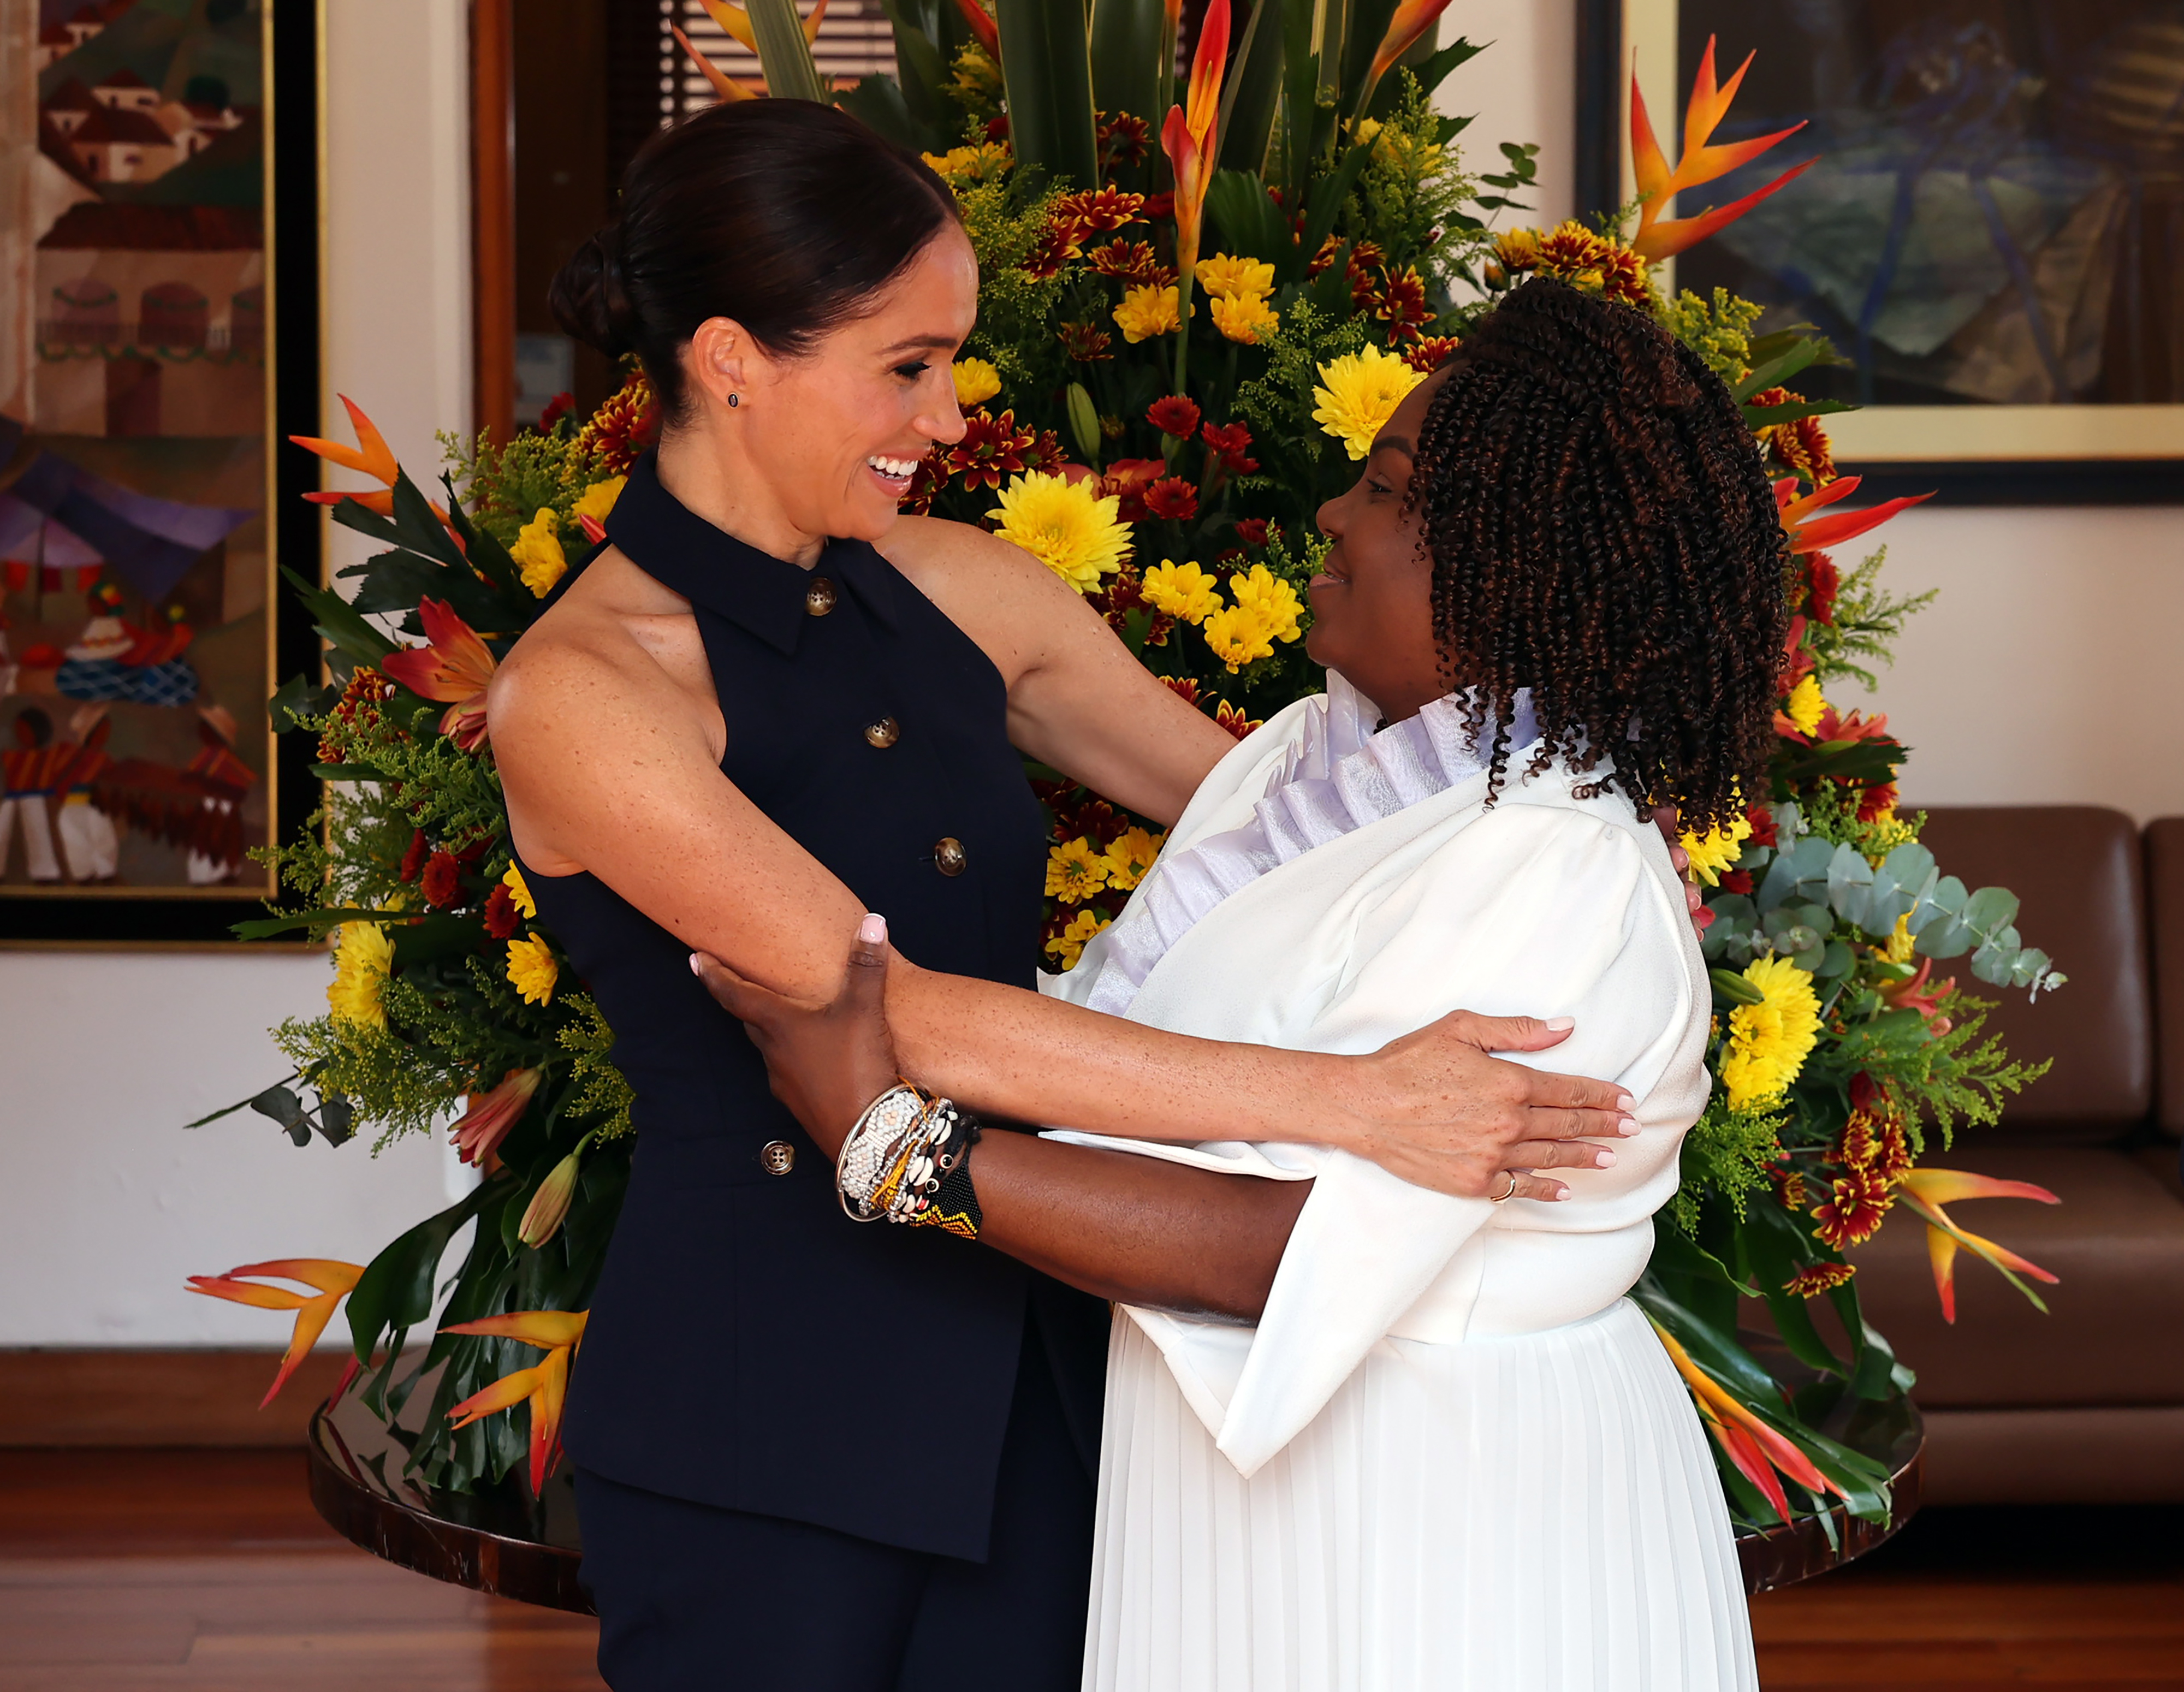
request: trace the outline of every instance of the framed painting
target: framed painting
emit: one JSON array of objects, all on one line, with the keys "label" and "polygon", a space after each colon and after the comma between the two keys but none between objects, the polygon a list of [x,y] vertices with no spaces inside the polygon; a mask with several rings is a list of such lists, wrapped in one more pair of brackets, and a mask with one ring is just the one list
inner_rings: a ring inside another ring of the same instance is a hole
[{"label": "framed painting", "polygon": [[2184,501],[2184,7],[2176,0],[1581,0],[1581,198],[1593,210],[1630,200],[1627,82],[1634,67],[1655,126],[1668,146],[1709,39],[1723,79],[1758,49],[1716,143],[1804,125],[1775,151],[1685,198],[1685,214],[1756,190],[1800,156],[1818,161],[1792,184],[1674,263],[1673,285],[1707,293],[1719,285],[1768,306],[1763,329],[1807,322],[1829,336],[1851,363],[1801,376],[1802,391],[1864,408],[1830,421],[1840,460],[1884,485],[1938,486],[1960,502]]},{"label": "framed painting", "polygon": [[275,740],[265,703],[281,677],[316,664],[317,642],[280,587],[282,565],[315,582],[320,567],[319,513],[298,496],[316,485],[315,463],[284,437],[318,431],[318,0],[0,0],[0,943],[218,942],[269,893],[268,871],[249,854],[294,827],[312,803],[309,748]]}]

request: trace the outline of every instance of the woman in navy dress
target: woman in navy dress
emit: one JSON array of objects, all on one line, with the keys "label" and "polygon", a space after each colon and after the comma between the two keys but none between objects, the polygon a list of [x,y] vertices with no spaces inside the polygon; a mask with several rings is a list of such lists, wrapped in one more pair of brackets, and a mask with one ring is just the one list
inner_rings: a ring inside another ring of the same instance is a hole
[{"label": "woman in navy dress", "polygon": [[[848,1226],[827,1162],[776,1099],[751,1041],[691,972],[696,950],[778,992],[825,999],[866,910],[886,911],[896,950],[887,1011],[908,1071],[986,1116],[1134,1136],[1305,1139],[1346,1147],[1424,1185],[1480,1196],[1593,1155],[1576,1137],[1618,1133],[1617,1089],[1487,1057],[1559,1039],[1546,1025],[1457,1016],[1373,1055],[1348,1059],[1185,1039],[1040,998],[1034,990],[1046,839],[1021,758],[1037,757],[1148,817],[1171,821],[1231,740],[1150,676],[1076,593],[1023,552],[972,527],[895,515],[917,459],[964,435],[949,369],[976,315],[977,266],[946,187],[919,161],[833,109],[783,99],[714,109],[661,133],[630,167],[619,222],[586,244],[555,284],[554,306],[572,333],[645,363],[664,415],[661,445],[633,468],[599,554],[516,646],[495,679],[490,720],[517,849],[538,906],[614,1027],[638,1134],[629,1191],[597,1293],[566,1422],[607,1681],[620,1692],[721,1687],[851,1692],[1073,1688],[1080,1673],[1106,1309],[1022,1263],[918,1229]],[[1151,1263],[1186,1264],[1223,1230],[1276,1241],[1252,1207],[1291,1204],[1281,1192],[1207,1201],[1211,1176],[1118,1167],[1107,1221]]]}]

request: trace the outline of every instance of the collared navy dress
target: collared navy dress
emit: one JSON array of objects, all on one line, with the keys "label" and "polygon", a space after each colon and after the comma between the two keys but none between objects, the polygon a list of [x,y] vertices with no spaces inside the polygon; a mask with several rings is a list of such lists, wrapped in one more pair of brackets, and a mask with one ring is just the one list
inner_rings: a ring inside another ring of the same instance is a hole
[{"label": "collared navy dress", "polygon": [[[577,1472],[586,1575],[602,1617],[601,1670],[616,1692],[672,1688],[1074,1688],[1085,1611],[1106,1307],[992,1250],[929,1230],[851,1223],[837,1206],[830,1166],[772,1094],[756,1049],[689,971],[689,947],[588,874],[527,877],[543,923],[563,945],[616,1036],[613,1058],[634,1088],[634,1166],[570,1391],[565,1439]],[[722,773],[888,923],[900,955],[926,968],[1030,988],[1037,960],[1046,827],[1006,730],[1006,685],[983,651],[866,542],[832,541],[810,570],[756,551],[691,513],[661,487],[650,454],[636,465],[606,526],[610,542],[647,573],[691,601],[727,730]]]}]

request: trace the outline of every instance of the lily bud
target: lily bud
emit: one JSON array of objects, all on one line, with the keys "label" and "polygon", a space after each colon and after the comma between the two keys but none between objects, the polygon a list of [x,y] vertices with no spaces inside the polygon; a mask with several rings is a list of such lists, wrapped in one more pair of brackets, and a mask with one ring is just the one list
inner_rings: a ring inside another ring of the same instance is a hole
[{"label": "lily bud", "polygon": [[562,1225],[572,1202],[581,1160],[581,1149],[571,1152],[553,1168],[534,1194],[518,1227],[519,1238],[525,1245],[535,1249],[545,1244]]}]

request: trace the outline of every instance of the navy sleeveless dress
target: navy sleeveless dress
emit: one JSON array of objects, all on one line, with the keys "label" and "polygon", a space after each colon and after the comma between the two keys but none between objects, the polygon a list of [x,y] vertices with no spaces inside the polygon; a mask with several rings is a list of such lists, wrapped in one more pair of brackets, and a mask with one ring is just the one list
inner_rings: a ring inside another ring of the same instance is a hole
[{"label": "navy sleeveless dress", "polygon": [[[577,1472],[587,1577],[602,1617],[601,1671],[618,1692],[675,1687],[1074,1687],[1086,1603],[1106,1307],[994,1251],[928,1230],[852,1224],[838,1209],[830,1165],[772,1094],[756,1049],[689,971],[688,946],[588,874],[527,877],[539,910],[615,1031],[614,1058],[635,1090],[633,1169],[570,1389],[565,1441]],[[644,570],[691,601],[727,729],[723,774],[888,923],[901,955],[927,968],[1029,988],[1037,960],[1046,830],[1006,729],[1006,686],[984,653],[866,542],[832,541],[810,570],[756,551],[691,513],[661,487],[650,454],[636,465],[606,526],[610,540]]]}]

